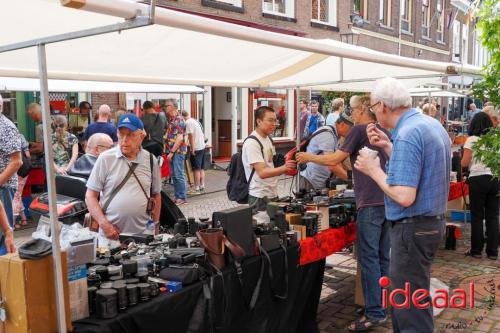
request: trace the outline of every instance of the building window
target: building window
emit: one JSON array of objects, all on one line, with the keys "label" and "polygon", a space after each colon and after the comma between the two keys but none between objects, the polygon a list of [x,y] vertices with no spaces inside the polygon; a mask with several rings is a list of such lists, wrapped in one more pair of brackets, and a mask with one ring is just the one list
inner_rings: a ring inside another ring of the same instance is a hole
[{"label": "building window", "polygon": [[312,21],[323,23],[325,23],[329,25],[336,26],[337,22],[336,17],[336,9],[337,5],[336,0],[312,0]]},{"label": "building window", "polygon": [[458,20],[454,20],[453,23],[453,35],[452,33],[453,39],[453,47],[452,51],[453,51],[452,57],[452,61],[456,61],[459,62],[460,60],[460,43],[461,37],[460,32],[461,34],[460,27],[460,23]]},{"label": "building window", "polygon": [[293,100],[293,90],[291,94],[285,89],[259,89],[255,91],[253,98],[253,108],[254,110],[261,106],[267,106],[273,109],[275,112],[277,120],[276,128],[273,134],[273,138],[292,136],[288,134],[293,132],[293,128],[288,128],[293,126],[294,107]]},{"label": "building window", "polygon": [[442,42],[444,41],[444,35],[443,31],[444,21],[444,17],[443,0],[437,0],[436,5],[436,14],[438,17],[437,21],[436,38],[437,41]]},{"label": "building window", "polygon": [[368,12],[367,7],[368,9],[367,0],[353,0],[353,2],[352,13],[361,16],[364,20],[368,20]]},{"label": "building window", "polygon": [[265,13],[290,17],[294,17],[294,0],[264,0],[263,3],[263,12]]},{"label": "building window", "polygon": [[421,35],[425,37],[429,37],[430,25],[430,6],[429,4],[430,0],[422,0],[422,28]]},{"label": "building window", "polygon": [[216,0],[214,1],[219,2],[232,5],[238,7],[242,7],[242,0]]},{"label": "building window", "polygon": [[412,0],[401,0],[400,14],[401,16],[401,25],[400,29],[403,31],[407,32],[411,32],[412,2]]},{"label": "building window", "polygon": [[391,25],[391,0],[379,0],[379,22],[384,25],[388,27],[392,26]]},{"label": "building window", "polygon": [[468,62],[468,40],[469,28],[468,24],[463,24],[462,27],[462,47],[461,58],[461,62],[467,64]]}]

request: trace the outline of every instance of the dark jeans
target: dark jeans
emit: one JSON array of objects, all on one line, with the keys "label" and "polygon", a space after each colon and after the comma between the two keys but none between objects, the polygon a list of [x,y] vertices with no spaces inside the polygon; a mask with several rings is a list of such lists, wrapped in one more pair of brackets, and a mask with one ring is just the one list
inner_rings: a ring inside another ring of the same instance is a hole
[{"label": "dark jeans", "polygon": [[[445,228],[445,220],[430,217],[414,222],[407,220],[395,222],[391,230],[391,251],[390,274],[391,284],[390,289],[404,289],[406,281],[410,283],[410,308],[397,309],[391,307],[393,333],[427,333],[434,332],[433,312],[432,305],[425,309],[417,309],[412,305],[411,296],[416,289],[430,290],[430,275],[431,265],[440,243],[443,239]],[[395,299],[398,304],[405,303],[404,295],[398,294]],[[428,298],[423,300],[422,303],[432,301]]]},{"label": "dark jeans", "polygon": [[382,308],[382,290],[379,283],[379,279],[383,276],[388,276],[390,259],[389,257],[390,243],[390,222],[385,219],[385,206],[377,206],[375,207],[367,207],[359,209],[357,217],[357,241],[358,259],[361,266],[362,282],[365,306],[365,314],[369,319],[378,320],[385,318],[386,314],[385,309]]},{"label": "dark jeans", "polygon": [[277,197],[273,198],[269,198],[265,197],[263,198],[259,198],[249,195],[248,198],[248,203],[249,205],[252,209],[252,214],[256,214],[260,211],[266,211],[267,209],[267,203],[278,199]]},{"label": "dark jeans", "polygon": [[[13,198],[16,191],[15,189],[8,187],[0,187],[0,200],[3,206],[7,217],[8,223],[11,229],[14,227],[13,203]],[[5,255],[7,252],[4,242],[4,233],[0,230],[0,255]]]},{"label": "dark jeans", "polygon": [[499,244],[499,216],[500,198],[498,195],[500,191],[500,184],[499,180],[487,175],[470,177],[468,181],[469,185],[470,206],[471,216],[471,253],[479,255],[483,252],[485,241],[483,226],[483,220],[486,220],[486,254],[489,256],[497,257]]}]

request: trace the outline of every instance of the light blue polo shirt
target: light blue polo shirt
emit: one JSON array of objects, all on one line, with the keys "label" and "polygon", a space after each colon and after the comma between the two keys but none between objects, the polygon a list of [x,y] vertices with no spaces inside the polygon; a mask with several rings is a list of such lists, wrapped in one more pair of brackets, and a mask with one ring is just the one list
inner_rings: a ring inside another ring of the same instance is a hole
[{"label": "light blue polo shirt", "polygon": [[395,220],[422,215],[427,216],[434,216],[444,214],[446,210],[448,197],[451,166],[451,145],[449,137],[441,124],[434,118],[421,114],[415,109],[410,109],[402,115],[397,124],[392,136],[393,146],[392,154],[386,168],[387,172],[387,184],[393,186],[399,185],[417,188],[416,199],[412,205],[406,208],[400,205],[385,195],[386,215],[387,220]]},{"label": "light blue polo shirt", "polygon": [[[149,152],[141,148],[136,160],[130,161],[122,154],[120,147],[117,146],[100,154],[94,166],[91,174],[87,182],[87,188],[101,193],[100,198],[100,203],[101,207],[106,203],[112,192],[121,182],[129,171],[129,164],[133,163],[138,165],[134,171],[141,183],[148,196],[150,195],[150,188],[153,195],[160,193],[161,189],[161,181],[159,167],[156,158],[153,158],[153,170],[151,170]],[[142,233],[145,229],[150,216],[146,213],[147,203],[147,199],[135,177],[131,176],[125,184],[112,200],[106,212],[106,216],[110,223],[117,226],[122,233]]]}]

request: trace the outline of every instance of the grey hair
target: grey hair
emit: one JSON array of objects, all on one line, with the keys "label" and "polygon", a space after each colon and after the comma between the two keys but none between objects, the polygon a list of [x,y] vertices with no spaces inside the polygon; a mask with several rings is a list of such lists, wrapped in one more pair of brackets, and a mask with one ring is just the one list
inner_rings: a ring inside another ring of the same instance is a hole
[{"label": "grey hair", "polygon": [[93,148],[103,143],[113,144],[113,142],[110,136],[106,134],[102,133],[96,133],[92,135],[88,139],[87,143],[86,152],[90,152]]},{"label": "grey hair", "polygon": [[341,98],[337,98],[332,101],[332,109],[333,111],[337,111],[339,108],[344,106],[344,100]]},{"label": "grey hair", "polygon": [[165,104],[169,102],[171,102],[173,106],[173,107],[177,109],[178,108],[178,104],[176,99],[172,98],[168,98],[170,99],[166,99]]},{"label": "grey hair", "polygon": [[371,94],[373,101],[377,102],[381,102],[391,110],[394,110],[401,107],[406,108],[410,108],[412,104],[412,100],[410,95],[406,87],[399,81],[395,79],[390,77],[385,77],[387,78],[380,79],[376,81],[375,86]]}]

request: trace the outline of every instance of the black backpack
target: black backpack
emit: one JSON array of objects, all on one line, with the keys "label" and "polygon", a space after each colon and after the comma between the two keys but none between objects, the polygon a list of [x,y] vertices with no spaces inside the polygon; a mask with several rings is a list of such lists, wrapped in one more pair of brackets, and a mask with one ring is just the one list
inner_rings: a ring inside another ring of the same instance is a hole
[{"label": "black backpack", "polygon": [[[252,179],[256,169],[252,169],[249,179],[247,180],[245,174],[244,166],[242,160],[242,152],[240,151],[232,155],[230,163],[227,170],[227,174],[229,175],[229,179],[226,186],[226,189],[229,200],[234,201],[240,204],[244,204],[248,203],[249,185]],[[265,158],[263,150],[263,146],[256,136],[251,135],[247,137],[243,143],[250,138],[255,140],[259,143],[261,150],[262,154]]]}]

